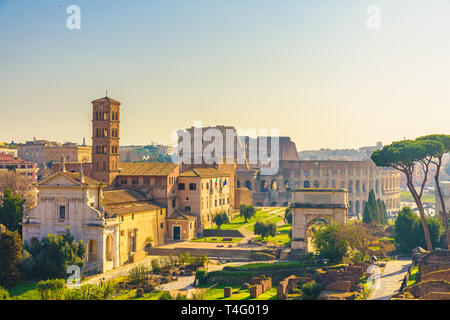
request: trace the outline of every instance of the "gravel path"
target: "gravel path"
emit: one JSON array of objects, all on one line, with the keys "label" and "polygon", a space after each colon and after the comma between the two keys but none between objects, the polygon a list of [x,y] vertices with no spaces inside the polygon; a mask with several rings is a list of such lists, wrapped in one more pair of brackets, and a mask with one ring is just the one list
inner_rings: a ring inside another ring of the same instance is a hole
[{"label": "gravel path", "polygon": [[383,271],[380,278],[375,282],[375,288],[368,299],[369,300],[389,300],[392,295],[400,289],[403,279],[412,261],[408,259],[401,259],[403,260],[389,261]]}]

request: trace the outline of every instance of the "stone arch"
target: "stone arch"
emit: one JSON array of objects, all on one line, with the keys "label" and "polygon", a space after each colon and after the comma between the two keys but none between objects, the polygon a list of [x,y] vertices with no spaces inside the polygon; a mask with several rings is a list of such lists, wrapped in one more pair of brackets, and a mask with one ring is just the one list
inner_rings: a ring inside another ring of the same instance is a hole
[{"label": "stone arch", "polygon": [[258,207],[263,207],[264,206],[262,202],[257,202],[256,205]]},{"label": "stone arch", "polygon": [[278,184],[276,180],[274,180],[276,179],[272,180],[271,185],[270,187],[272,188],[270,189],[275,191],[278,190]]},{"label": "stone arch", "polygon": [[106,260],[108,261],[112,261],[113,251],[112,253],[113,243],[112,235],[110,233],[106,238]]},{"label": "stone arch", "polygon": [[306,236],[305,241],[306,239],[306,252],[314,252],[315,250],[314,246],[313,245],[312,238],[314,225],[327,225],[331,224],[328,217],[314,217],[314,218],[310,220],[307,224],[306,231]]},{"label": "stone arch", "polygon": [[245,183],[245,187],[249,189],[251,192],[252,188],[252,184],[250,180],[246,180]]},{"label": "stone arch", "polygon": [[98,252],[97,241],[92,239],[88,241],[88,262],[91,263],[96,263],[97,261],[97,250]]},{"label": "stone arch", "polygon": [[237,180],[237,188],[240,188],[241,187],[241,183],[240,180]]},{"label": "stone arch", "polygon": [[310,181],[309,180],[305,180],[303,184],[303,187],[306,188],[310,188]]},{"label": "stone arch", "polygon": [[274,201],[271,202],[271,207],[278,207],[279,206],[278,202]]},{"label": "stone arch", "polygon": [[289,206],[289,202],[287,201],[286,200],[283,204],[283,207],[288,207]]}]

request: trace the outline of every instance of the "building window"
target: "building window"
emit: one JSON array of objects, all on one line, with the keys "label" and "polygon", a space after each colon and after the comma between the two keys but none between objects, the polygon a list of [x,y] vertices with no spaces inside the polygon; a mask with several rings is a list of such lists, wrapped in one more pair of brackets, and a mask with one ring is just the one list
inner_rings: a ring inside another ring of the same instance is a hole
[{"label": "building window", "polygon": [[175,208],[176,206],[176,199],[172,199],[172,208]]},{"label": "building window", "polygon": [[185,190],[185,184],[183,183],[179,183],[178,186],[178,190]]},{"label": "building window", "polygon": [[144,177],[143,181],[144,179],[144,184],[145,184],[149,185],[150,183],[150,177]]},{"label": "building window", "polygon": [[64,206],[59,206],[59,219],[61,220],[65,220],[66,214],[66,207]]},{"label": "building window", "polygon": [[190,211],[191,209],[191,207],[190,206],[186,206],[185,209],[185,211]]},{"label": "building window", "polygon": [[189,190],[196,190],[196,184],[194,183],[190,183],[189,186]]},{"label": "building window", "polygon": [[162,229],[164,228],[164,224],[162,222],[160,225],[161,230]]},{"label": "building window", "polygon": [[132,180],[132,184],[138,184],[139,182],[137,177],[133,177]]}]

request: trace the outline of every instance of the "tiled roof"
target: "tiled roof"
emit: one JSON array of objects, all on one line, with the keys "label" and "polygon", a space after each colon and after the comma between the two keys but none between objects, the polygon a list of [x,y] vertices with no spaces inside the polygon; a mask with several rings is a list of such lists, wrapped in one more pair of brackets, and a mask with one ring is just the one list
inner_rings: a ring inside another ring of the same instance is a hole
[{"label": "tiled roof", "polygon": [[191,214],[184,211],[182,211],[178,209],[177,209],[166,219],[177,220],[195,220],[197,217]]},{"label": "tiled roof", "polygon": [[109,103],[117,105],[118,105],[122,104],[120,102],[109,97],[102,97],[104,98],[100,98],[92,101],[92,103],[97,102],[102,102]]},{"label": "tiled roof", "polygon": [[85,186],[98,186],[102,183],[88,176],[84,175],[84,182],[79,181],[80,173],[78,172],[77,172],[58,171],[46,178],[40,182],[39,181],[39,185],[44,185],[47,181],[51,180],[54,176],[61,174],[67,177],[72,180],[74,180],[78,183]]},{"label": "tiled roof", "polygon": [[137,202],[146,200],[145,196],[137,192],[130,190],[126,189],[124,190],[118,190],[104,191],[103,194],[103,204],[106,205],[115,205],[119,204]]},{"label": "tiled roof", "polygon": [[168,162],[148,162],[144,163],[120,163],[119,166],[120,171],[120,175],[131,176],[167,176],[173,172],[176,168],[179,165],[174,163]]},{"label": "tiled roof", "polygon": [[147,202],[136,202],[138,203],[123,204],[109,205],[105,205],[104,207],[106,211],[107,212],[113,214],[123,214],[141,212],[156,210],[161,209],[161,207],[155,204]]},{"label": "tiled roof", "polygon": [[217,177],[230,176],[230,171],[216,169],[214,168],[192,168],[180,174],[180,177],[200,177],[204,178],[213,177]]}]

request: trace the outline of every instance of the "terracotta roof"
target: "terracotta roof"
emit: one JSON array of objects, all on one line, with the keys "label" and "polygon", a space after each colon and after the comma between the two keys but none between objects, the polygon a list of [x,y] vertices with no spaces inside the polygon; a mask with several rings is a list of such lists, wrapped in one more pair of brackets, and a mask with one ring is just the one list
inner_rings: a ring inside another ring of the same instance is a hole
[{"label": "terracotta roof", "polygon": [[177,220],[195,220],[198,218],[190,213],[177,209],[166,219]]},{"label": "terracotta roof", "polygon": [[176,168],[179,165],[174,163],[168,162],[147,162],[145,163],[120,163],[119,165],[120,175],[131,176],[167,176],[173,172]]},{"label": "terracotta roof", "polygon": [[121,105],[121,103],[120,102],[113,99],[109,97],[102,97],[104,98],[100,98],[92,101],[92,103],[97,102],[101,102],[110,103],[116,105]]},{"label": "terracotta roof", "polygon": [[88,186],[98,186],[102,183],[98,181],[89,177],[89,176],[84,175],[84,182],[81,182],[78,180],[80,176],[80,173],[78,172],[57,171],[55,173],[41,181],[38,185],[42,185],[47,181],[51,179],[55,176],[60,174],[64,175],[69,178],[69,179],[74,180],[81,185]]},{"label": "terracotta roof", "polygon": [[229,171],[216,169],[214,168],[192,168],[180,174],[180,177],[200,177],[204,178],[213,177],[230,176],[231,173]]},{"label": "terracotta roof", "polygon": [[153,203],[145,202],[136,202],[138,203],[123,204],[109,205],[105,205],[104,208],[107,213],[116,214],[123,214],[141,212],[156,210],[163,208]]},{"label": "terracotta roof", "polygon": [[103,194],[103,204],[106,205],[114,205],[128,203],[137,202],[146,200],[145,196],[135,191],[134,191],[126,189],[122,190],[118,190],[104,191]]}]

